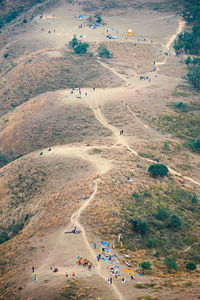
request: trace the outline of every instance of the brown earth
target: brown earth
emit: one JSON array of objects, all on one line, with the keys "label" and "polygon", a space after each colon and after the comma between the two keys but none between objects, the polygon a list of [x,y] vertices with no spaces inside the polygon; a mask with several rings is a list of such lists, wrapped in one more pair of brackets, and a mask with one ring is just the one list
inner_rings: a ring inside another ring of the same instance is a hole
[{"label": "brown earth", "polygon": [[[107,25],[94,30],[88,29],[86,20],[83,21],[83,29],[78,28],[80,21],[73,17],[83,12],[82,8],[65,4],[64,6],[51,8],[45,11],[42,20],[38,16],[26,25],[19,25],[16,35],[7,31],[8,43],[2,50],[1,64],[3,85],[1,90],[3,107],[0,128],[1,151],[10,158],[22,154],[27,154],[1,169],[0,201],[1,215],[1,229],[11,234],[11,226],[19,221],[24,223],[23,230],[1,245],[1,289],[2,299],[62,299],[60,294],[66,287],[74,289],[76,299],[138,299],[143,296],[148,296],[152,299],[197,299],[199,292],[199,275],[198,270],[188,274],[185,268],[185,261],[198,256],[199,226],[198,215],[198,203],[195,210],[184,198],[178,203],[174,197],[173,189],[183,189],[185,193],[195,193],[199,199],[200,174],[197,154],[193,154],[185,148],[180,138],[165,129],[160,132],[157,121],[164,112],[174,113],[171,103],[180,102],[176,86],[185,83],[181,77],[185,72],[185,67],[173,53],[166,58],[164,54],[184,25],[179,20],[172,12],[163,14],[146,10],[136,11],[130,10],[122,14],[116,14],[116,9],[107,11],[103,18]],[[156,212],[158,203],[169,205],[170,210],[178,212],[184,219],[183,233],[175,235],[179,239],[184,234],[185,241],[171,248],[170,254],[178,261],[178,272],[170,274],[166,272],[163,262],[165,256],[162,252],[160,260],[155,258],[153,249],[143,249],[145,243],[135,236],[129,239],[124,227],[131,236],[128,220],[132,208],[140,216],[152,211]],[[152,262],[152,270],[143,277],[136,276],[136,282],[128,281],[127,285],[120,284],[120,280],[113,280],[113,285],[107,285],[106,281],[109,275],[106,263],[97,264],[96,260],[97,250],[93,249],[93,243],[102,239],[109,241],[116,247],[111,252],[119,255],[119,264],[122,277],[126,276],[124,270],[127,266],[124,261],[129,261],[132,269],[136,272],[141,261],[148,260]],[[75,56],[65,46],[74,35],[85,35],[94,56]],[[170,174],[166,179],[152,179],[147,172],[148,166],[158,158],[169,166]],[[103,42],[114,55],[112,60],[101,60],[96,57],[96,50]],[[78,254],[87,257],[94,265],[91,272],[76,263]],[[119,29],[119,35],[116,41],[107,41],[106,29],[110,27]],[[131,197],[132,193],[152,193],[152,199],[144,198],[142,203]],[[76,225],[82,232],[78,235],[67,235],[63,232],[72,228]],[[82,99],[76,98],[78,91],[73,92],[65,88],[75,86],[82,88]],[[125,33],[134,25],[135,36],[126,42]],[[117,239],[119,233],[124,234],[124,247],[120,249]],[[188,103],[196,101],[198,96],[193,94],[183,99]],[[34,284],[31,269],[35,265],[38,282]],[[154,284],[148,287],[138,288],[134,284],[143,284],[147,281]],[[72,271],[78,276],[78,288],[74,287]],[[59,272],[54,274],[49,268],[58,266]],[[149,76],[151,81],[139,79],[141,75]],[[2,55],[6,52],[6,46],[10,55],[5,60]],[[157,72],[153,71],[154,60],[159,68]],[[133,182],[128,182],[126,177],[133,177]],[[69,279],[64,277],[65,272],[69,272]],[[120,129],[124,129],[124,135],[119,135]],[[99,1],[92,4],[99,8]],[[131,4],[128,0],[123,7]],[[9,109],[13,102],[11,111],[5,114]],[[48,34],[48,30],[57,32]],[[85,8],[89,3],[84,1]],[[46,150],[51,145],[51,151]],[[96,91],[90,88],[97,87]],[[180,182],[184,179],[184,185]]]}]

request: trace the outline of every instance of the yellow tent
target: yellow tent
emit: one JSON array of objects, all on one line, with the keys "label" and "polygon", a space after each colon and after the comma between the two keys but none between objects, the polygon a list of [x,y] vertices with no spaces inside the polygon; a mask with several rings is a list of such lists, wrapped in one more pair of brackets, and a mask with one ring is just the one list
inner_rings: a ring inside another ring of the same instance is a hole
[{"label": "yellow tent", "polygon": [[129,29],[128,32],[129,33],[125,36],[128,37],[133,36],[133,29]]}]

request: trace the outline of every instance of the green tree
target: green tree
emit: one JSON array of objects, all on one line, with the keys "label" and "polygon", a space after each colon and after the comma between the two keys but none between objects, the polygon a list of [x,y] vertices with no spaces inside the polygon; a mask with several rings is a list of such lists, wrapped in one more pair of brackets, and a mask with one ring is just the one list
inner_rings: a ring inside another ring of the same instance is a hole
[{"label": "green tree", "polygon": [[89,44],[85,43],[79,42],[74,48],[75,53],[78,54],[85,54],[86,53],[89,46]]},{"label": "green tree", "polygon": [[98,55],[101,57],[108,58],[112,58],[113,56],[109,51],[105,45],[100,45],[98,49]]},{"label": "green tree", "polygon": [[101,23],[102,21],[102,19],[100,15],[97,15],[95,16],[96,20],[97,23]]},{"label": "green tree", "polygon": [[200,153],[200,138],[196,139],[191,139],[187,144],[186,142],[186,146],[190,148],[191,150],[195,152]]},{"label": "green tree", "polygon": [[139,263],[139,265],[142,269],[147,270],[151,270],[151,263],[148,261],[144,261],[141,263]]},{"label": "green tree", "polygon": [[73,38],[69,43],[69,44],[73,49],[77,44],[78,46],[78,39],[77,39],[75,34]]},{"label": "green tree", "polygon": [[189,67],[189,71],[186,76],[188,82],[193,85],[196,89],[200,90],[200,65],[194,65]]},{"label": "green tree", "polygon": [[166,208],[162,207],[163,208],[159,208],[157,214],[156,213],[156,218],[160,220],[164,220],[168,218],[169,216],[168,212],[167,212]]},{"label": "green tree", "polygon": [[1,244],[7,241],[8,239],[9,241],[9,237],[7,233],[5,232],[1,232],[0,235],[0,244]]},{"label": "green tree", "polygon": [[23,226],[24,228],[24,223],[20,222],[16,222],[18,223],[13,224],[11,228],[12,233],[15,235],[21,230],[22,230]]},{"label": "green tree", "polygon": [[160,176],[162,177],[167,175],[169,170],[168,169],[164,164],[153,164],[149,167],[148,172],[154,177]]},{"label": "green tree", "polygon": [[177,230],[182,228],[182,223],[181,219],[177,216],[176,215],[172,215],[170,218],[169,222],[167,223],[167,227],[173,229],[173,230]]},{"label": "green tree", "polygon": [[136,233],[140,233],[141,235],[145,235],[148,231],[149,230],[149,226],[148,223],[147,223],[140,219],[131,219],[130,222],[132,226],[132,228]]},{"label": "green tree", "polygon": [[195,263],[191,262],[190,262],[186,264],[186,268],[189,270],[195,270],[197,268]]},{"label": "green tree", "polygon": [[173,259],[170,257],[169,257],[165,259],[164,263],[166,266],[168,270],[168,271],[173,270],[177,270],[177,264],[174,259]]},{"label": "green tree", "polygon": [[5,155],[1,154],[0,155],[0,167],[2,167],[8,163],[9,163],[9,161]]}]

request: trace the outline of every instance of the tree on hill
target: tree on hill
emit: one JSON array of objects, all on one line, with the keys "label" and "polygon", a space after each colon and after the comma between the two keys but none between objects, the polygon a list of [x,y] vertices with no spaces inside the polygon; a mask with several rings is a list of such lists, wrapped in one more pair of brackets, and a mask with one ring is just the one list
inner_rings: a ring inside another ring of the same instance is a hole
[{"label": "tree on hill", "polygon": [[186,264],[186,268],[189,270],[195,270],[197,268],[195,263],[191,262],[190,262]]},{"label": "tree on hill", "polygon": [[154,177],[160,176],[162,177],[167,175],[169,170],[168,169],[164,164],[153,164],[149,167],[148,172]]},{"label": "tree on hill", "polygon": [[177,270],[177,264],[174,259],[173,259],[170,257],[169,257],[165,259],[164,263],[166,266],[168,270],[168,271],[173,270]]},{"label": "tree on hill", "polygon": [[74,48],[75,53],[78,54],[85,54],[86,53],[89,46],[89,44],[85,43],[79,42]]},{"label": "tree on hill", "polygon": [[149,228],[149,225],[147,223],[140,219],[130,219],[130,222],[132,226],[132,229],[137,233],[141,233],[139,234],[144,235],[148,232]]},{"label": "tree on hill", "polygon": [[0,235],[0,244],[1,244],[7,241],[8,239],[9,241],[9,237],[7,233],[5,232],[1,232]]},{"label": "tree on hill", "polygon": [[196,89],[200,90],[200,65],[195,65],[193,66],[189,66],[189,71],[186,76],[189,83],[193,85]]},{"label": "tree on hill", "polygon": [[151,270],[151,263],[148,261],[144,261],[141,263],[139,263],[139,266],[144,270]]},{"label": "tree on hill", "polygon": [[177,230],[182,228],[182,223],[181,219],[177,216],[175,215],[171,215],[170,218],[169,222],[167,223],[167,227],[173,229],[173,230]]},{"label": "tree on hill", "polygon": [[109,51],[105,45],[100,45],[98,49],[98,55],[101,57],[108,58],[112,58],[113,56]]},{"label": "tree on hill", "polygon": [[186,146],[190,148],[192,150],[197,153],[200,153],[200,138],[196,138],[198,139],[191,139],[188,143],[187,141]]},{"label": "tree on hill", "polygon": [[73,38],[69,43],[69,44],[73,49],[78,43],[78,38],[77,40],[76,36],[75,34]]}]

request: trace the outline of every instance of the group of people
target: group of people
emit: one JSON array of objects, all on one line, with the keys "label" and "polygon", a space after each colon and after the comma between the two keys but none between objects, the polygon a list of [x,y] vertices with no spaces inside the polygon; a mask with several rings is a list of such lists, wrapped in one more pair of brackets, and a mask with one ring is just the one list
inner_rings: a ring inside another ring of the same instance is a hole
[{"label": "group of people", "polygon": [[78,261],[78,264],[84,266],[82,267],[87,267],[89,271],[90,270],[92,269],[92,265],[93,265],[87,258],[85,259],[79,256],[77,257]]}]

